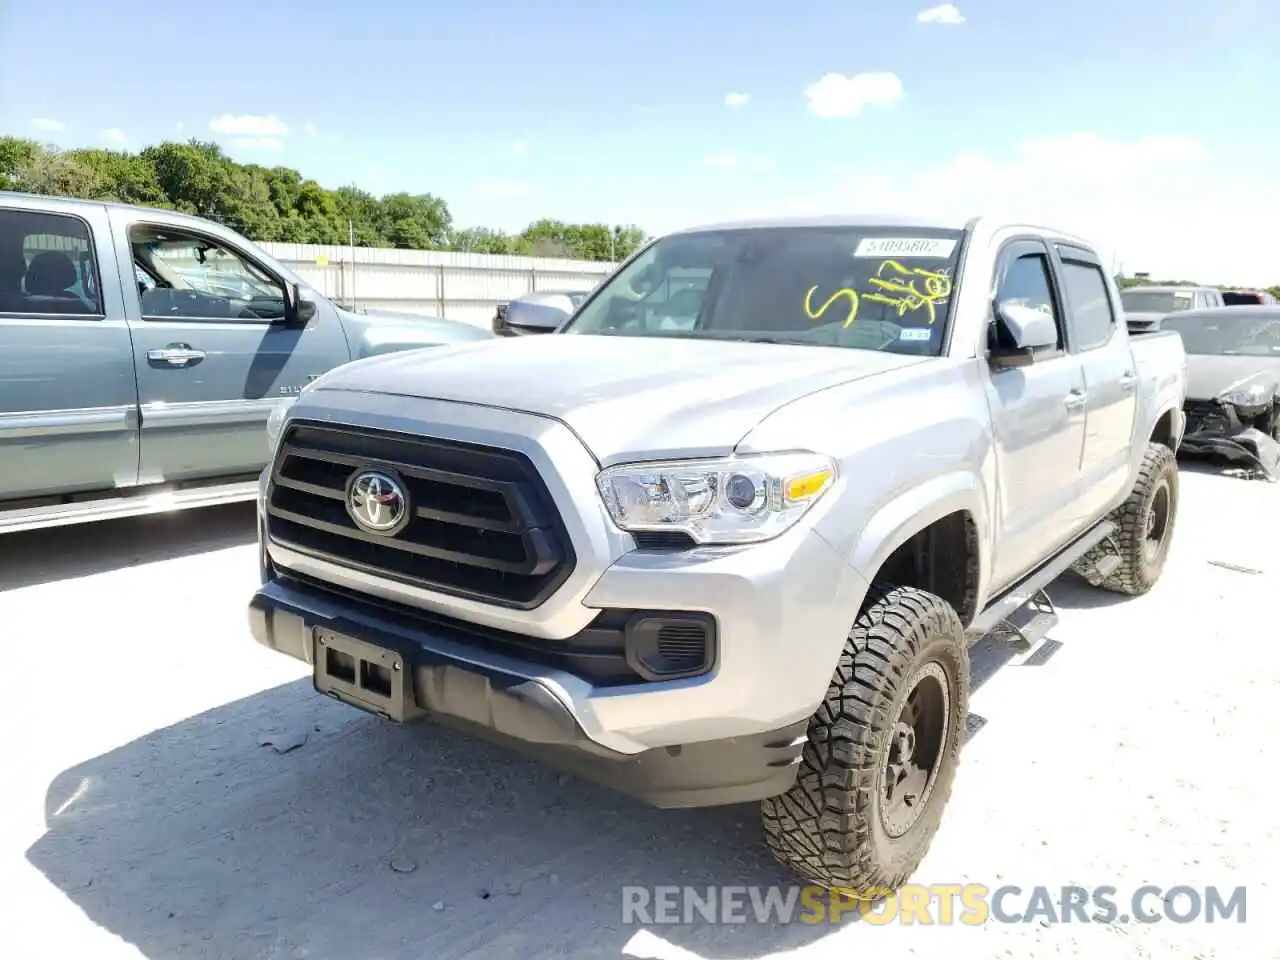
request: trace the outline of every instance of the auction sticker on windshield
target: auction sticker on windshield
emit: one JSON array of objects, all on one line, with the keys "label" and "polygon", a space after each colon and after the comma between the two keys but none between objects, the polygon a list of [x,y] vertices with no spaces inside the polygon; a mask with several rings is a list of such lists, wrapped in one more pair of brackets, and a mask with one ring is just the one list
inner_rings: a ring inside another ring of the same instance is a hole
[{"label": "auction sticker on windshield", "polygon": [[951,257],[956,245],[956,240],[948,238],[901,238],[880,237],[861,239],[852,255],[856,258],[876,258],[893,256],[935,258],[945,259]]}]

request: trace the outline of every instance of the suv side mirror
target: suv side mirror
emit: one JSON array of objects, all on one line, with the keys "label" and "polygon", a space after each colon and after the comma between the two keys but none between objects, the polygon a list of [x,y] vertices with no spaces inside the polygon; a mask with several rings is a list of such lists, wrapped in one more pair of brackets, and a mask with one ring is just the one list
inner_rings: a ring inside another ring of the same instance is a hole
[{"label": "suv side mirror", "polygon": [[317,306],[314,301],[303,297],[298,284],[294,283],[287,286],[285,309],[285,320],[289,325],[298,326],[305,326],[316,316]]},{"label": "suv side mirror", "polygon": [[1051,314],[1018,303],[1004,302],[997,305],[995,310],[994,335],[990,350],[990,356],[993,363],[1002,367],[1020,367],[1033,363],[1037,352],[1056,347],[1058,342],[1057,326]]}]

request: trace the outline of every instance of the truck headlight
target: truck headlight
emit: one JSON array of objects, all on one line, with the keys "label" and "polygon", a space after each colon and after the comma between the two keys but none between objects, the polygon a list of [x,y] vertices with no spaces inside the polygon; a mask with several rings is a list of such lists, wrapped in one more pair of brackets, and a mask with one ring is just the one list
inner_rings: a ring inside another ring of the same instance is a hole
[{"label": "truck headlight", "polygon": [[296,397],[286,397],[278,401],[267,419],[266,428],[269,451],[274,454],[278,442],[283,431],[289,410],[296,401]]},{"label": "truck headlight", "polygon": [[700,544],[735,544],[760,542],[777,537],[795,524],[834,483],[838,473],[834,459],[814,453],[798,452],[735,457],[723,459],[655,462],[619,465],[605,469],[597,477],[597,486],[614,523],[627,532],[684,532]]},{"label": "truck headlight", "polygon": [[1275,391],[1275,387],[1269,384],[1261,383],[1255,383],[1236,388],[1225,393],[1218,397],[1221,401],[1234,406],[1245,407],[1256,407],[1263,406],[1269,403]]}]

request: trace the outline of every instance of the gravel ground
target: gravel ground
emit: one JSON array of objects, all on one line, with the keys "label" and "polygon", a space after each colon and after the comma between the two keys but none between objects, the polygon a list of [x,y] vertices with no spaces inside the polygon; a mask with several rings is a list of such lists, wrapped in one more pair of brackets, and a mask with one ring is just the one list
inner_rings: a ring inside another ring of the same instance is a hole
[{"label": "gravel ground", "polygon": [[902,925],[700,924],[641,927],[622,923],[623,885],[788,883],[761,850],[754,807],[658,812],[438,728],[399,730],[314,696],[300,666],[255,647],[246,633],[244,605],[256,582],[251,509],[233,508],[13,536],[0,540],[0,624],[9,694],[0,705],[0,756],[8,773],[0,798],[1,955],[21,960],[68,957],[390,960],[429,958],[639,957],[973,957],[1278,957],[1274,869],[1280,849],[1269,765],[1280,728],[1280,656],[1271,590],[1280,590],[1280,488],[1187,468],[1178,531],[1163,581],[1144,599],[1122,600],[1065,578],[1052,590],[1063,617],[1042,654],[1023,663],[986,641],[976,649],[973,733],[941,833],[916,879],[923,883],[1114,886],[1120,906],[1140,884],[1248,887],[1248,921],[1240,923]]}]

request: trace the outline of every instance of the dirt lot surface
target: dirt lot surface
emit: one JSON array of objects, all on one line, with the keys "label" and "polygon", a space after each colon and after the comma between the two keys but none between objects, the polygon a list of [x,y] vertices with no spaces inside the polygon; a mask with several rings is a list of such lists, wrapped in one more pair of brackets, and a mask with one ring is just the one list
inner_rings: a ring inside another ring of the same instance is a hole
[{"label": "dirt lot surface", "polygon": [[1280,733],[1280,487],[1187,469],[1178,531],[1165,577],[1151,595],[1128,602],[1065,578],[1052,591],[1063,616],[1043,654],[1022,664],[986,641],[976,649],[972,734],[942,831],[916,879],[922,883],[1115,886],[1120,907],[1141,884],[1247,887],[1247,922],[916,924],[623,924],[621,889],[628,885],[787,884],[762,849],[754,807],[658,812],[436,727],[397,729],[313,695],[303,667],[251,644],[243,610],[256,582],[251,508],[236,508],[19,535],[0,540],[0,628],[7,692],[0,706],[0,886],[3,896],[0,954],[18,960],[54,958],[397,960],[552,957],[1048,957],[1278,957],[1276,868],[1280,863],[1275,769]]}]

